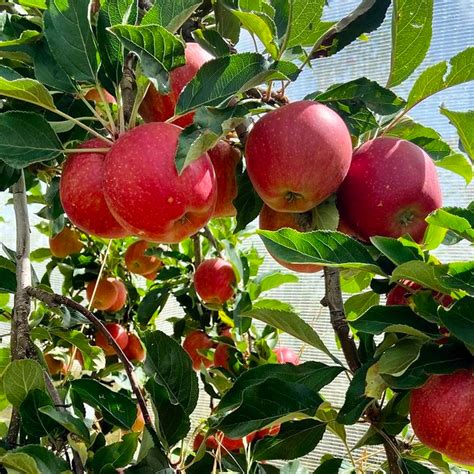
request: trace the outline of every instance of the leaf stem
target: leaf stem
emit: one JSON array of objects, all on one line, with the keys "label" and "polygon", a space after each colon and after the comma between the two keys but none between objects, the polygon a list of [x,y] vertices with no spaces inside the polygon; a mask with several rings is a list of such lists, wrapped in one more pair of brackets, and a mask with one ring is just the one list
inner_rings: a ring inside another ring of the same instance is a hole
[{"label": "leaf stem", "polygon": [[98,92],[100,98],[103,104],[110,125],[110,129],[112,133],[113,137],[117,135],[117,131],[116,129],[115,122],[112,115],[111,109],[108,102],[107,103],[106,97],[102,88],[98,82],[96,82],[96,88]]},{"label": "leaf stem", "polygon": [[102,118],[100,114],[97,111],[89,102],[84,96],[81,91],[80,96],[81,100],[93,114],[96,119],[97,119],[108,131],[110,126],[108,122]]}]

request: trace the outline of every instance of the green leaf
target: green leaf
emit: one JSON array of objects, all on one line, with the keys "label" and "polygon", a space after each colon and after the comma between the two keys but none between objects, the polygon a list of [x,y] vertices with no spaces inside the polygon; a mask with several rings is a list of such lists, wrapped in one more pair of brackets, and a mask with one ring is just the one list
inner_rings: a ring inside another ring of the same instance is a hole
[{"label": "green leaf", "polygon": [[313,474],[338,474],[344,460],[340,458],[332,458],[322,462],[314,472]]},{"label": "green leaf", "polygon": [[16,277],[15,272],[8,268],[3,267],[0,261],[0,292],[15,293],[16,289]]},{"label": "green leaf", "polygon": [[142,20],[141,25],[147,25],[151,24],[160,25],[172,33],[175,33],[181,26],[193,13],[202,3],[202,0],[157,0],[152,7],[145,15]]},{"label": "green leaf", "polygon": [[10,474],[43,474],[39,469],[37,464],[34,458],[25,453],[8,452],[0,457],[0,462],[6,469],[10,468],[7,472]]},{"label": "green leaf", "polygon": [[76,435],[87,443],[91,442],[90,441],[90,435],[89,430],[85,424],[83,420],[66,411],[59,411],[55,409],[52,405],[47,405],[39,408],[38,411],[47,416],[63,427],[70,432]]},{"label": "green leaf", "polygon": [[376,236],[370,239],[372,244],[394,263],[397,265],[415,260],[423,260],[423,255],[420,246],[410,240],[399,238],[401,239],[395,239],[387,237]]},{"label": "green leaf", "polygon": [[449,73],[448,70],[448,63],[444,61],[429,67],[418,77],[410,92],[407,103],[407,110],[411,108],[426,98],[446,88],[454,86],[469,81],[474,80],[474,47],[470,47],[450,59],[449,64]]},{"label": "green leaf", "polygon": [[41,474],[54,474],[66,472],[69,470],[69,466],[67,462],[54,454],[49,450],[41,445],[29,444],[13,450],[12,453],[22,453],[27,455],[34,459]]},{"label": "green leaf", "polygon": [[237,177],[238,194],[233,203],[237,211],[236,224],[234,231],[236,233],[242,230],[258,216],[263,205],[263,202],[260,197],[256,192],[249,178],[246,170]]},{"label": "green leaf", "polygon": [[136,419],[137,413],[137,404],[129,397],[121,393],[115,392],[104,385],[94,380],[83,378],[71,382],[72,390],[86,403],[102,413],[102,415],[107,422],[125,429],[130,429],[133,425]]},{"label": "green leaf", "polygon": [[432,31],[433,5],[433,0],[394,0],[394,4],[392,30],[392,46],[391,69],[388,81],[388,87],[393,87],[405,81],[422,62],[425,57],[431,43]]},{"label": "green leaf", "polygon": [[174,69],[185,64],[184,47],[184,43],[171,33],[161,26],[157,25],[132,26],[126,25],[117,25],[109,28],[112,33],[116,35],[126,48],[136,53],[139,57],[144,75],[148,77],[159,92],[166,93],[169,91],[169,72]]},{"label": "green leaf", "polygon": [[18,38],[7,40],[0,40],[0,48],[12,46],[18,46],[35,42],[41,37],[41,32],[34,30],[23,30]]},{"label": "green leaf", "polygon": [[68,75],[79,81],[95,83],[98,66],[98,56],[97,49],[89,20],[89,0],[49,0],[49,6],[44,15],[44,33],[52,53],[58,63]]},{"label": "green leaf", "polygon": [[36,8],[41,9],[47,9],[46,0],[19,0],[18,3],[23,6],[26,7]]},{"label": "green leaf", "polygon": [[423,341],[412,337],[408,337],[401,340],[396,344],[385,351],[380,358],[378,364],[380,373],[383,374],[398,376],[402,375],[411,364],[418,359]]},{"label": "green leaf", "polygon": [[380,296],[376,293],[372,291],[360,293],[352,296],[347,299],[344,304],[344,309],[347,321],[352,321],[367,311],[371,307],[379,304]]},{"label": "green leaf", "polygon": [[290,263],[315,263],[330,266],[346,268],[359,268],[379,274],[384,274],[364,245],[342,233],[334,231],[317,231],[301,233],[292,229],[283,229],[276,232],[257,230],[269,252],[277,258]]},{"label": "green leaf", "polygon": [[0,77],[0,95],[31,103],[50,110],[54,110],[56,108],[51,95],[47,89],[39,82],[33,79],[23,78],[10,81]]},{"label": "green leaf", "polygon": [[473,161],[474,159],[474,140],[472,132],[474,128],[474,111],[460,112],[451,111],[443,107],[440,108],[441,113],[447,117],[453,126],[455,126],[460,137],[463,148]]},{"label": "green leaf", "polygon": [[204,29],[205,30],[199,29],[192,32],[193,37],[196,41],[201,46],[211,54],[215,57],[225,56],[230,54],[230,49],[229,45],[216,30]]},{"label": "green leaf", "polygon": [[142,326],[146,326],[154,316],[156,313],[160,313],[168,300],[170,293],[170,286],[165,286],[163,287],[159,287],[152,290],[147,293],[140,303],[137,313],[137,320]]},{"label": "green leaf", "polygon": [[122,66],[124,58],[124,49],[119,39],[108,31],[108,28],[114,25],[120,25],[135,24],[137,20],[138,16],[137,0],[104,0],[101,4],[97,20],[97,32],[98,48],[100,52],[102,65],[107,75],[115,84],[119,84],[122,74]]},{"label": "green leaf", "polygon": [[234,44],[238,44],[241,29],[239,20],[234,16],[228,7],[225,0],[216,0],[214,3],[214,8],[217,30],[220,35],[224,38],[228,39]]},{"label": "green leaf", "polygon": [[405,279],[411,280],[425,287],[444,293],[449,293],[449,289],[443,285],[436,274],[436,270],[437,266],[417,260],[414,260],[400,265],[392,272],[391,282],[394,282]]},{"label": "green leaf", "polygon": [[308,46],[314,44],[324,32],[317,26],[320,26],[320,21],[324,5],[324,0],[292,0],[289,4],[289,12],[285,43],[286,48],[291,48],[295,46],[304,45]]},{"label": "green leaf", "polygon": [[338,363],[338,359],[334,357],[329,349],[325,345],[319,336],[310,325],[293,312],[285,311],[273,307],[272,300],[262,300],[256,302],[250,310],[244,312],[243,315],[256,319],[283,331],[304,342],[320,350]]},{"label": "green leaf", "polygon": [[[108,465],[114,468],[126,467],[132,460],[138,446],[138,439],[139,433],[130,433],[123,436],[122,440],[102,447],[95,452],[91,465],[92,464],[93,472],[98,473],[105,472],[101,469]],[[116,468],[110,472],[116,472]]]},{"label": "green leaf", "polygon": [[314,450],[324,435],[326,424],[315,420],[307,419],[308,420],[294,421],[283,424],[278,435],[265,437],[257,442],[253,454],[254,459],[258,461],[275,459],[288,460],[295,459],[304,456]]},{"label": "green leaf", "polygon": [[[166,456],[159,447],[151,447],[144,458],[138,463],[132,466],[127,469],[127,474],[174,474],[174,470],[169,467],[169,462]],[[195,464],[189,468],[190,469],[197,464]]]},{"label": "green leaf", "polygon": [[426,219],[429,224],[450,230],[460,237],[468,240],[474,243],[474,209],[467,209],[452,207],[447,207],[436,210],[426,218]]},{"label": "green leaf", "polygon": [[3,377],[4,392],[8,400],[14,407],[18,408],[25,399],[30,391],[35,389],[44,390],[43,368],[39,363],[33,360],[28,359],[24,360],[17,360],[10,362],[4,372]]},{"label": "green leaf", "polygon": [[313,225],[315,229],[319,229],[336,230],[339,224],[339,214],[338,210],[336,206],[336,199],[334,194],[316,207],[312,209],[312,219]]},{"label": "green leaf", "polygon": [[457,301],[449,308],[443,308],[441,305],[438,309],[438,314],[442,323],[449,331],[452,334],[467,345],[474,347],[474,297],[465,297]]},{"label": "green leaf", "polygon": [[404,472],[411,474],[433,474],[433,471],[428,468],[422,464],[419,463],[409,459],[403,458],[402,458],[400,462],[404,469],[403,473]]},{"label": "green leaf", "polygon": [[389,330],[393,327],[396,332],[405,332],[401,326],[412,328],[423,334],[425,333],[434,337],[439,336],[438,327],[418,316],[407,306],[372,306],[358,318],[350,323],[356,330],[372,334],[380,334]]},{"label": "green leaf", "polygon": [[23,76],[13,69],[7,66],[3,65],[0,64],[0,77],[8,81],[12,81],[14,80],[21,79],[22,77]]},{"label": "green leaf", "polygon": [[156,331],[145,334],[144,343],[147,351],[147,355],[144,367],[147,374],[154,379],[157,383],[165,388],[172,404],[181,406],[186,414],[191,414],[195,408],[198,398],[198,384],[197,377],[192,368],[191,360],[189,356],[179,344],[173,339],[160,331]]},{"label": "green leaf", "polygon": [[323,400],[315,391],[309,389],[306,385],[275,378],[269,378],[262,382],[246,387],[241,394],[241,404],[237,409],[220,419],[214,427],[224,432],[227,436],[237,438],[242,437],[276,422],[290,420],[296,417],[305,417],[313,415]]},{"label": "green leaf", "polygon": [[181,115],[203,106],[218,106],[237,94],[271,80],[284,80],[289,78],[278,70],[278,63],[271,64],[261,55],[257,53],[242,53],[229,56],[220,57],[205,63],[180,95],[176,108],[176,114]]},{"label": "green leaf", "polygon": [[474,261],[469,261],[467,262],[453,262],[449,264],[436,266],[435,271],[436,276],[445,288],[455,290],[460,289],[466,291],[469,295],[474,296]]},{"label": "green leaf", "polygon": [[19,410],[24,430],[31,436],[38,437],[52,435],[56,436],[61,433],[62,429],[54,420],[43,414],[40,410],[43,407],[49,407],[53,409],[53,402],[50,396],[42,390],[38,389],[32,389],[20,405]]},{"label": "green leaf", "polygon": [[262,274],[255,279],[254,282],[255,287],[251,294],[251,299],[253,300],[257,298],[261,293],[274,289],[282,285],[289,283],[297,283],[299,280],[298,276],[288,273],[284,273],[280,271],[273,271],[271,272]]},{"label": "green leaf", "polygon": [[272,19],[264,13],[260,12],[248,12],[236,10],[232,10],[232,12],[240,21],[245,29],[257,36],[265,47],[267,51],[273,59],[278,59],[279,47],[276,38],[276,27]]},{"label": "green leaf", "polygon": [[28,166],[33,163],[47,161],[51,160],[60,154],[62,150],[62,146],[58,138],[46,120],[40,115],[35,113],[15,111],[11,111],[0,114],[0,159],[13,168],[20,169]]}]

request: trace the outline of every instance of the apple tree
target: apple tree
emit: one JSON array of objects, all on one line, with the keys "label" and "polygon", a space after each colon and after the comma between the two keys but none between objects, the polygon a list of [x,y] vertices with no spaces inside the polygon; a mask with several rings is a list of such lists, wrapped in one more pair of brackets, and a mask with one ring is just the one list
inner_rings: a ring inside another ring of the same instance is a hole
[{"label": "apple tree", "polygon": [[[450,147],[437,131],[412,120],[409,112],[427,97],[474,79],[474,48],[470,48],[419,73],[407,98],[391,90],[417,71],[428,50],[432,31],[433,0],[363,0],[355,11],[336,22],[322,21],[325,0],[8,0],[0,3],[0,185],[15,213],[16,249],[4,245],[0,263],[0,317],[11,326],[9,347],[0,347],[2,431],[0,467],[8,473],[205,473],[218,472],[281,473],[308,472],[298,460],[314,450],[328,431],[341,438],[340,456],[323,455],[314,473],[364,472],[364,463],[353,454],[356,448],[378,446],[385,456],[375,469],[392,473],[456,472],[474,464],[474,261],[441,262],[433,253],[439,246],[464,245],[467,253],[474,240],[474,207],[443,207],[437,169],[444,168],[472,181],[474,113],[440,109],[459,132],[459,149]],[[386,86],[363,77],[314,91],[298,101],[289,101],[286,92],[304,71],[375,30],[392,14],[392,58]],[[340,352],[330,351],[314,325],[307,324],[288,303],[270,298],[267,291],[298,280],[297,273],[318,273],[324,278],[325,295],[320,304],[327,308]],[[282,332],[321,352],[321,361],[300,362],[300,354],[275,344]],[[349,382],[340,407],[332,406],[320,391],[340,376]],[[247,241],[255,233],[282,269],[266,274],[260,270],[263,258]],[[365,426],[365,434],[354,447],[347,444],[346,426]],[[180,316],[168,318],[169,332],[158,329],[171,302],[181,308]],[[239,52],[238,40],[243,31],[254,39],[255,52]],[[194,413],[200,396],[210,400],[209,417],[199,420]],[[49,237],[49,247],[31,248],[30,231]],[[41,221],[30,229],[33,209]]]}]

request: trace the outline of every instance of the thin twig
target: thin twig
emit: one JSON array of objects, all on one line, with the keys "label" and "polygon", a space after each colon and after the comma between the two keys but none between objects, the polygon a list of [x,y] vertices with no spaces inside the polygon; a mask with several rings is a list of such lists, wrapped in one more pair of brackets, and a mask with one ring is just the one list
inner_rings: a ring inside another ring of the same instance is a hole
[{"label": "thin twig", "polygon": [[200,264],[202,260],[201,245],[199,233],[195,234],[191,238],[193,242],[194,254],[194,265],[196,269],[197,269]]},{"label": "thin twig", "polygon": [[121,104],[118,105],[122,107],[122,109],[124,124],[134,125],[130,123],[137,92],[137,88],[135,72],[135,68],[137,61],[136,57],[133,53],[129,53],[125,59],[123,69],[123,75],[120,83],[121,95]]},{"label": "thin twig", "polygon": [[221,255],[220,248],[218,243],[208,226],[205,226],[202,230],[202,234],[210,243],[214,248],[219,257]]}]

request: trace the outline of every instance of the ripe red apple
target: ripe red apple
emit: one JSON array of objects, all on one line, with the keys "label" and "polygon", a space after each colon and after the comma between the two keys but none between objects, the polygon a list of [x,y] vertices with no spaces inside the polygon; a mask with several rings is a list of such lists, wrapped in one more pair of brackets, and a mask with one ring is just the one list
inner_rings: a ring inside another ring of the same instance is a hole
[{"label": "ripe red apple", "polygon": [[[98,281],[96,280],[88,282],[86,286],[86,295],[90,303],[90,307],[100,310],[108,310],[116,302],[118,295],[118,287],[114,283],[112,278],[103,278]],[[95,290],[96,285],[97,289]],[[92,300],[93,295],[94,299]]]},{"label": "ripe red apple", "polygon": [[461,370],[452,374],[431,376],[423,387],[411,391],[410,410],[411,424],[416,435],[423,444],[447,456],[457,462],[468,465],[474,465],[474,374],[472,370]]},{"label": "ripe red apple", "polygon": [[124,352],[128,359],[133,362],[143,362],[145,359],[145,351],[141,342],[139,338],[134,334],[128,334],[128,341],[127,345],[124,349]]},{"label": "ripe red apple", "polygon": [[224,140],[220,140],[208,153],[215,171],[217,183],[217,201],[213,217],[230,217],[236,215],[236,210],[233,204],[233,200],[237,197],[238,189],[237,191],[236,168],[241,158],[240,151]]},{"label": "ripe red apple", "polygon": [[118,279],[109,279],[116,288],[117,290],[117,296],[114,302],[106,311],[112,312],[116,312],[121,310],[125,306],[127,299],[128,293],[124,283]]},{"label": "ripe red apple", "polygon": [[[106,328],[117,343],[121,349],[125,349],[128,343],[128,335],[125,329],[120,325],[116,323],[110,323],[105,325]],[[97,331],[95,339],[96,345],[102,348],[107,356],[115,355],[116,353],[115,349],[111,346],[106,338],[101,331]]]},{"label": "ripe red apple", "polygon": [[234,297],[235,291],[234,287],[236,283],[236,279],[234,271],[230,263],[221,258],[216,258],[203,261],[196,270],[194,276],[194,283],[195,289],[200,298],[207,304],[222,305]]},{"label": "ripe red apple", "polygon": [[[397,285],[388,292],[386,302],[386,306],[401,305],[405,306],[409,305],[408,298],[412,295],[423,289],[421,285],[410,280],[403,280],[400,282],[404,285]],[[437,303],[445,307],[449,307],[454,301],[451,296],[438,292],[433,291],[432,295]]]},{"label": "ripe red apple", "polygon": [[126,269],[133,273],[141,275],[146,275],[157,271],[162,265],[162,261],[155,256],[144,254],[149,247],[149,243],[142,240],[138,240],[129,246],[126,251],[124,256]]},{"label": "ripe red apple", "polygon": [[[123,238],[129,234],[113,217],[104,199],[103,185],[105,153],[83,153],[71,154],[64,164],[60,182],[60,198],[64,209],[70,220],[80,229],[90,234],[105,238]],[[106,148],[105,143],[99,139],[93,139],[82,144],[79,148]]]},{"label": "ripe red apple", "polygon": [[[146,95],[140,106],[139,111],[145,122],[161,122],[165,121],[173,116],[175,112],[175,107],[178,101],[180,95],[185,86],[192,80],[202,65],[214,58],[209,53],[196,43],[186,43],[185,48],[185,54],[186,64],[171,71],[170,76],[170,84],[171,92],[166,95],[160,94],[153,85],[150,85]],[[173,123],[181,127],[185,127],[191,124],[193,120],[194,113],[189,113],[174,120]]]},{"label": "ripe red apple", "polygon": [[77,230],[66,227],[53,237],[49,238],[49,244],[52,255],[58,258],[64,258],[72,254],[79,253],[83,246],[82,242],[80,240],[80,234]]},{"label": "ripe red apple", "polygon": [[276,436],[279,434],[281,427],[280,423],[267,428],[260,430],[256,433],[256,439],[261,439],[267,436]]},{"label": "ripe red apple", "polygon": [[[235,439],[224,436],[222,432],[217,432],[216,435],[209,436],[206,440],[206,447],[211,450],[216,450],[220,448],[223,452],[227,451],[230,452],[238,452],[245,447],[244,446],[243,438],[239,438]],[[204,439],[204,433],[199,433],[195,438],[193,444],[193,450],[197,451],[201,445]],[[251,443],[256,437],[256,433],[251,433],[245,437],[247,442],[247,443]]]},{"label": "ripe red apple", "polygon": [[195,233],[209,221],[214,210],[217,192],[215,174],[209,158],[206,153],[185,168],[180,176],[176,170],[175,157],[180,128],[166,123],[149,123],[137,127],[123,134],[113,146],[105,158],[104,191],[108,206],[120,224],[130,232],[147,240],[166,243],[177,243]]},{"label": "ripe red apple", "polygon": [[209,367],[213,363],[205,356],[200,354],[198,351],[205,351],[215,346],[212,340],[205,332],[199,331],[195,331],[186,336],[183,342],[183,348],[188,354],[191,358],[194,370],[199,371],[202,363],[205,367]]},{"label": "ripe red apple", "polygon": [[364,240],[376,235],[397,238],[404,234],[410,234],[412,238],[418,242],[422,240],[427,224],[425,220],[427,215],[442,205],[442,197],[436,170],[432,160],[420,147],[408,141],[391,137],[382,137],[367,142],[355,151],[350,169],[338,192],[337,203],[342,219]]},{"label": "ripe red apple", "polygon": [[[306,230],[302,222],[303,216],[297,213],[279,212],[275,211],[265,204],[263,206],[259,216],[259,228],[263,230],[276,231],[282,228],[287,227],[303,232]],[[272,255],[273,258],[281,265],[286,268],[296,272],[307,273],[312,273],[317,272],[323,269],[322,266],[314,264],[288,263],[277,258]]]},{"label": "ripe red apple", "polygon": [[299,365],[300,361],[299,362],[299,357],[291,348],[285,347],[280,347],[273,350],[273,351],[276,355],[278,363],[282,364],[287,363],[289,363],[295,365]]},{"label": "ripe red apple", "polygon": [[245,155],[249,177],[255,189],[265,203],[274,210],[281,212],[306,212],[321,203],[337,190],[346,175],[350,165],[352,152],[351,137],[345,124],[338,114],[324,105],[308,100],[291,103],[268,113],[255,124],[248,137]]},{"label": "ripe red apple", "polygon": [[213,367],[221,367],[227,370],[230,370],[229,363],[229,351],[230,347],[226,344],[222,343],[219,343],[216,348],[214,354],[214,358]]}]

